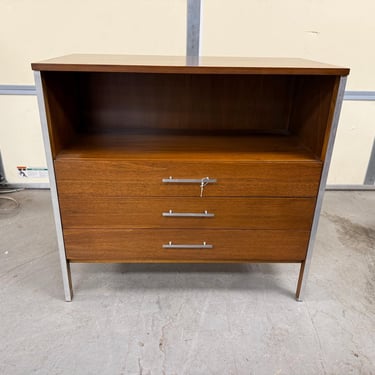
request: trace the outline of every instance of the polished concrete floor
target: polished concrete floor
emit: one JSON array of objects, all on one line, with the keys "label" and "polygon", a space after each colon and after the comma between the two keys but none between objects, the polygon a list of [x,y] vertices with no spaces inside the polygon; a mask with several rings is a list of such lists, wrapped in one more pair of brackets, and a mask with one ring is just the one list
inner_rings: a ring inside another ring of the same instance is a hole
[{"label": "polished concrete floor", "polygon": [[327,192],[325,199],[305,302],[295,302],[294,295],[299,265],[288,264],[226,265],[128,265],[72,264],[72,270],[75,295],[72,303],[64,302],[49,191],[24,191],[9,195],[20,202],[19,208],[13,209],[13,202],[0,199],[0,374],[140,374],[144,375],[271,374],[301,375],[306,374],[375,374],[375,192]]}]

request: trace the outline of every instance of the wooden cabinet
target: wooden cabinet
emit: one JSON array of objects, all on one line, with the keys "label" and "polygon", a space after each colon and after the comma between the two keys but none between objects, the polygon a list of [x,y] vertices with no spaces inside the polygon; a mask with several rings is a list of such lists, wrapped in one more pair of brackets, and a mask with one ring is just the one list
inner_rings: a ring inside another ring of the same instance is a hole
[{"label": "wooden cabinet", "polygon": [[71,299],[69,262],[301,262],[297,299],[301,297],[312,249],[345,80],[349,69],[298,59],[265,59],[201,58],[198,65],[189,65],[183,57],[72,55],[32,64],[35,74],[49,169],[64,280],[66,299]]}]

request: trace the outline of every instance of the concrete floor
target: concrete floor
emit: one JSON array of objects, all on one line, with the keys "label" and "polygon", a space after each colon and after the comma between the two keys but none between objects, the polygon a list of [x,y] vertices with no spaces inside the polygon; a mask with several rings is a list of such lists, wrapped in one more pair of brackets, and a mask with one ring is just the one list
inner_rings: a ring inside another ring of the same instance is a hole
[{"label": "concrete floor", "polygon": [[0,200],[0,299],[0,374],[154,374],[203,374],[266,374],[375,374],[375,192],[327,192],[305,301],[300,303],[293,300],[299,265],[278,264],[246,265],[127,265],[73,264],[72,270],[75,295],[72,303],[64,302],[49,191],[24,191],[10,195],[20,201],[20,208],[11,211],[11,202]]}]

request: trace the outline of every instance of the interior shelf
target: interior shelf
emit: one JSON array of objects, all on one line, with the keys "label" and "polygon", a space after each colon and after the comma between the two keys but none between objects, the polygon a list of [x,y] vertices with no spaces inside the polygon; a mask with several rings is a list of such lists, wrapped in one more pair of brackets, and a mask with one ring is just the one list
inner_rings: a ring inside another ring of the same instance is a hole
[{"label": "interior shelf", "polygon": [[247,136],[194,135],[133,134],[110,134],[90,135],[86,134],[77,136],[76,140],[59,152],[55,159],[85,159],[89,158],[102,159],[147,160],[210,160],[215,161],[220,160],[251,161],[312,161],[319,162],[315,155],[302,144],[297,136],[286,135],[262,134]]}]

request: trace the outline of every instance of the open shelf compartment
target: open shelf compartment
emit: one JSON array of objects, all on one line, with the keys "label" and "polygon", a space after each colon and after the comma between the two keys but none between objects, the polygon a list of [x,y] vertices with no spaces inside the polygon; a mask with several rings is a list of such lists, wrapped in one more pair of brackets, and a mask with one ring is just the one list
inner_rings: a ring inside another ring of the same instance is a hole
[{"label": "open shelf compartment", "polygon": [[51,139],[53,158],[83,158],[92,156],[106,158],[165,158],[188,158],[193,154],[198,158],[207,159],[230,155],[237,160],[272,160],[316,161],[323,160],[329,131],[330,113],[337,94],[338,77],[329,75],[279,75],[271,74],[259,75],[201,74],[133,73],[63,72],[45,71],[42,75]]}]

